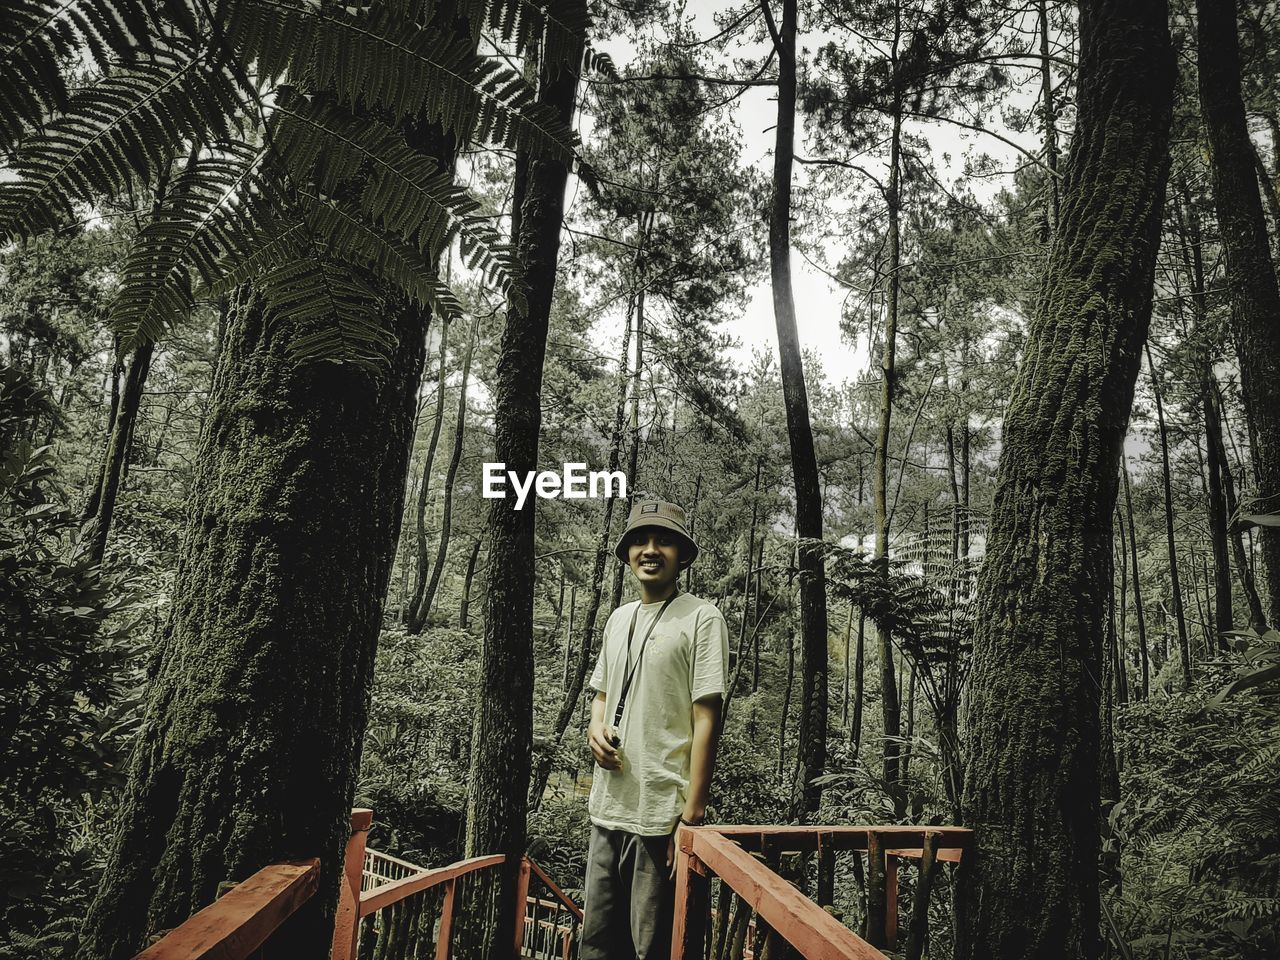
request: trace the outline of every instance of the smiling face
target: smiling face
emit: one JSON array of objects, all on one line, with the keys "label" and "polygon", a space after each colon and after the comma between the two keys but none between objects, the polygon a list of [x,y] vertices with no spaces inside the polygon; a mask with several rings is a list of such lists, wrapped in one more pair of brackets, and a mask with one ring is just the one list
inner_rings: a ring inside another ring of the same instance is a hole
[{"label": "smiling face", "polygon": [[659,527],[642,527],[632,532],[628,538],[628,561],[631,569],[645,594],[663,597],[678,578],[680,571],[680,537],[674,533]]}]

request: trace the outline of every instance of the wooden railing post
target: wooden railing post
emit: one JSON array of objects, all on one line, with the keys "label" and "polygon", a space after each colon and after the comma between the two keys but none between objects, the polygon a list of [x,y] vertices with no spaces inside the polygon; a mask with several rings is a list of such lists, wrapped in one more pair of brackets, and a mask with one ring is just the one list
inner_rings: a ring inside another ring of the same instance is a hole
[{"label": "wooden railing post", "polygon": [[448,960],[450,953],[450,945],[455,907],[456,887],[457,879],[451,879],[446,882],[435,956],[437,960]]},{"label": "wooden railing post", "polygon": [[896,949],[898,941],[899,912],[898,907],[898,880],[899,858],[891,854],[885,854],[885,913],[884,926],[886,946],[892,949]]},{"label": "wooden railing post", "polygon": [[531,865],[527,856],[522,856],[518,870],[515,903],[513,950],[513,957],[519,958],[522,953],[528,893],[530,883]]},{"label": "wooden railing post", "polygon": [[937,862],[938,833],[927,832],[924,837],[916,892],[911,915],[911,925],[908,935],[904,955],[905,960],[921,960],[928,937],[928,905]]},{"label": "wooden railing post", "polygon": [[885,869],[885,859],[881,839],[878,833],[873,830],[867,832],[867,921],[866,940],[873,946],[880,948],[887,946],[885,923],[888,908]]},{"label": "wooden railing post", "polygon": [[351,814],[351,832],[346,846],[344,858],[344,872],[335,922],[331,953],[332,960],[354,960],[357,951],[360,923],[360,896],[367,838],[372,821],[373,810],[365,808],[354,808]]},{"label": "wooden railing post", "polygon": [[702,960],[709,891],[709,885],[705,867],[692,852],[692,835],[694,829],[680,829],[678,835],[679,845],[677,853],[675,898],[671,951],[671,960]]}]

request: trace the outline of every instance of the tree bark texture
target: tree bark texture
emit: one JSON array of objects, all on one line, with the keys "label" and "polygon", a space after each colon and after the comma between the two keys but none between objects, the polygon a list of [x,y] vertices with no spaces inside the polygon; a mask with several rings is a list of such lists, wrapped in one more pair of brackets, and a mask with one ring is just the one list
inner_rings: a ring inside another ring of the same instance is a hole
[{"label": "tree bark texture", "polygon": [[[1280,292],[1270,248],[1255,167],[1254,148],[1248,132],[1242,96],[1236,0],[1197,0],[1198,75],[1202,118],[1210,147],[1213,190],[1230,294],[1232,333],[1239,361],[1242,393],[1253,442],[1251,453],[1258,482],[1253,512],[1280,512]],[[1268,619],[1273,623],[1280,619],[1280,528],[1269,526],[1261,528],[1262,567],[1269,597]]]},{"label": "tree bark texture", "polygon": [[1111,517],[1116,501],[1120,457],[1149,319],[1166,178],[1174,67],[1164,0],[1089,0],[1080,4],[1078,122],[1065,169],[1059,221],[1006,418],[986,558],[980,581],[968,709],[969,751],[963,809],[976,833],[974,855],[965,857],[958,880],[957,958],[1097,958],[1099,954],[1099,763],[1104,619],[1110,582]]},{"label": "tree bark texture", "polygon": [[168,624],[154,664],[144,721],[134,753],[112,853],[85,927],[81,957],[102,960],[132,956],[150,932],[175,926],[215,898],[220,881],[244,879],[266,864],[315,856],[322,858],[321,891],[300,909],[281,936],[293,957],[327,956],[366,718],[381,611],[399,530],[422,342],[420,313],[408,311],[397,318],[399,343],[388,367],[376,376],[348,365],[295,363],[288,350],[296,328],[266,321],[248,289],[241,291],[214,377]]},{"label": "tree bark texture", "polygon": [[[535,580],[534,501],[515,511],[513,497],[493,501],[490,516],[490,547],[486,575],[484,639],[468,781],[466,855],[507,854],[507,862],[500,870],[497,917],[514,918],[519,865],[527,840],[526,811],[532,761],[533,693],[533,613]],[[495,458],[516,472],[536,471],[541,417],[541,385],[549,319],[555,282],[568,167],[560,160],[528,157],[515,244],[526,303],[510,302],[499,350],[494,388]],[[555,71],[544,58],[537,96],[568,124],[573,116],[583,38],[577,39],[578,49],[564,58],[565,67]],[[489,934],[500,939],[514,935],[505,921]],[[499,956],[501,947],[493,946],[490,955]]]},{"label": "tree bark texture", "polygon": [[791,813],[794,820],[817,810],[822,789],[811,782],[825,771],[828,700],[828,661],[825,573],[822,549],[822,511],[820,486],[796,318],[790,263],[791,180],[793,163],[796,102],[796,60],[797,0],[782,0],[782,18],[776,43],[779,63],[778,102],[769,239],[773,304],[779,344],[780,365],[796,497],[796,528],[799,539],[801,678],[798,737],[799,781],[793,788]]}]

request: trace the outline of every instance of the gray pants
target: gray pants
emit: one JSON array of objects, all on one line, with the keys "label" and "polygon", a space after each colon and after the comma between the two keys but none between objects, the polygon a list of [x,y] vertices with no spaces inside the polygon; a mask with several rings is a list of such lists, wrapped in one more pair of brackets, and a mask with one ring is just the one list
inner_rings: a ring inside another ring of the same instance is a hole
[{"label": "gray pants", "polygon": [[674,886],[666,860],[670,836],[640,836],[626,832],[606,829],[592,824],[585,884],[585,911],[579,960],[665,960],[669,957],[674,901]]}]

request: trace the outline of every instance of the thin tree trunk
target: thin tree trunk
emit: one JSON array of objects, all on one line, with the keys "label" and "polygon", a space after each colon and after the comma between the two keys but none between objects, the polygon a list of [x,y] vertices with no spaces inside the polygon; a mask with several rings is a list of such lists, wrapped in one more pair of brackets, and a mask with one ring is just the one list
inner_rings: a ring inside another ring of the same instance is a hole
[{"label": "thin tree trunk", "polygon": [[1038,0],[1038,25],[1041,81],[1040,109],[1044,131],[1043,135],[1045,163],[1048,173],[1045,178],[1049,192],[1049,201],[1042,240],[1047,243],[1052,236],[1058,222],[1060,205],[1058,169],[1059,154],[1056,123],[1057,117],[1053,88],[1049,34],[1050,26],[1046,0]]},{"label": "thin tree trunk", "polygon": [[425,620],[423,599],[428,577],[428,541],[426,525],[426,511],[429,498],[430,482],[443,421],[446,386],[446,368],[449,325],[447,321],[441,324],[437,372],[437,389],[431,434],[428,440],[420,482],[418,487],[415,514],[414,580],[405,621],[406,630],[411,634],[420,634]]},{"label": "thin tree trunk", "polygon": [[[1230,544],[1248,608],[1250,627],[1260,635],[1267,630],[1267,622],[1253,575],[1253,567],[1244,543],[1244,537],[1239,523],[1229,523],[1228,532]],[[1219,427],[1209,438],[1211,443],[1216,443],[1217,457],[1221,472],[1226,510],[1229,518],[1235,517],[1238,509],[1233,473],[1224,442],[1222,425],[1224,420],[1220,389],[1215,379],[1210,377],[1209,387],[1212,397],[1213,420]]]},{"label": "thin tree trunk", "polygon": [[1169,563],[1172,601],[1184,689],[1189,689],[1192,682],[1192,669],[1182,590],[1179,572],[1174,530],[1171,476],[1167,429],[1163,411],[1162,388],[1148,348],[1147,356],[1156,408],[1162,467],[1162,485],[1167,552]]},{"label": "thin tree trunk", "polygon": [[790,229],[797,83],[796,72],[797,0],[783,0],[780,31],[765,4],[778,58],[778,102],[769,237],[772,294],[796,499],[796,525],[799,547],[800,600],[801,686],[797,751],[799,775],[791,796],[790,818],[798,821],[818,809],[822,787],[814,782],[825,770],[828,698],[827,624],[824,555],[822,549],[822,509],[818,470],[797,327],[790,263]]},{"label": "thin tree trunk", "polygon": [[222,880],[242,880],[269,863],[320,856],[320,892],[302,905],[280,936],[290,956],[328,956],[382,607],[399,529],[421,346],[421,315],[413,310],[395,317],[398,347],[379,378],[351,366],[295,362],[289,345],[306,331],[278,321],[266,323],[261,303],[245,288],[230,319],[225,350],[215,371],[168,622],[157,659],[108,863],[83,931],[80,957],[101,960],[132,957],[152,931],[173,927],[214,900]]},{"label": "thin tree trunk", "polygon": [[854,673],[853,715],[850,730],[854,757],[860,753],[865,689],[865,629],[866,617],[864,608],[859,607],[858,625],[855,658]]},{"label": "thin tree trunk", "polygon": [[463,630],[467,629],[469,625],[469,611],[474,574],[483,539],[483,536],[477,536],[473,544],[468,560],[464,577],[462,596],[459,612],[459,628]]},{"label": "thin tree trunk", "polygon": [[[529,802],[531,813],[538,810],[550,776],[552,759],[574,716],[583,691],[595,646],[596,624],[601,604],[607,563],[611,553],[614,498],[605,498],[591,583],[591,592],[584,616],[580,643],[556,720],[552,736],[548,739],[546,749],[536,758],[531,778]],[[608,467],[610,473],[617,471],[621,461],[629,378],[628,374],[631,328],[629,321],[624,327],[620,354],[614,424],[611,440]]]},{"label": "thin tree trunk", "polygon": [[1146,629],[1145,613],[1142,599],[1141,582],[1134,524],[1134,515],[1130,480],[1127,468],[1127,461],[1122,452],[1121,465],[1128,535],[1128,545],[1133,572],[1133,588],[1135,611],[1135,621],[1137,626],[1141,673],[1141,698],[1145,700],[1150,696],[1150,663]]},{"label": "thin tree trunk", "polygon": [[1202,237],[1198,215],[1185,180],[1179,180],[1180,203],[1177,207],[1181,255],[1191,290],[1191,301],[1197,333],[1205,345],[1205,355],[1202,361],[1201,407],[1206,437],[1207,508],[1214,565],[1213,623],[1217,649],[1225,649],[1225,633],[1233,627],[1233,607],[1228,537],[1228,513],[1223,484],[1223,455],[1220,414],[1216,406],[1209,312],[1203,262]]},{"label": "thin tree trunk", "polygon": [[[485,624],[468,782],[465,855],[503,854],[508,858],[498,870],[497,918],[515,917],[517,878],[526,846],[528,797],[531,784],[533,709],[533,614],[535,583],[535,499],[516,511],[513,497],[491,501],[489,558],[486,573]],[[495,458],[520,474],[537,470],[541,409],[541,385],[549,319],[556,276],[568,168],[562,160],[521,157],[524,177],[515,247],[527,303],[508,300],[507,318],[499,349],[493,394],[495,415]],[[559,70],[544,56],[540,71],[538,100],[567,124],[572,121],[585,39],[576,37]],[[500,956],[513,931],[505,920],[488,931],[486,955]],[[564,15],[586,17],[581,0],[572,0]]]},{"label": "thin tree trunk", "polygon": [[460,388],[452,449],[443,488],[444,505],[434,564],[419,609],[420,622],[418,628],[424,625],[431,611],[442,574],[450,542],[453,493],[463,448],[467,408],[467,393],[472,360],[478,334],[478,319],[473,319],[462,367]]},{"label": "thin tree trunk", "polygon": [[1060,219],[1028,330],[1025,351],[1007,407],[985,562],[979,581],[972,670],[969,679],[964,813],[976,836],[957,877],[957,960],[981,957],[1069,960],[1100,957],[1099,825],[1102,643],[1119,462],[1149,318],[1166,178],[1175,71],[1166,4],[1160,0],[1083,0],[1079,6],[1080,45],[1076,128],[1064,175]]},{"label": "thin tree trunk", "polygon": [[[1210,150],[1214,197],[1225,258],[1231,328],[1240,366],[1241,389],[1252,440],[1251,453],[1259,482],[1254,512],[1280,512],[1280,290],[1270,249],[1242,96],[1236,0],[1196,0],[1200,107]],[[1261,530],[1262,562],[1270,605],[1267,618],[1273,623],[1280,619],[1280,527],[1264,526]]]},{"label": "thin tree trunk", "polygon": [[95,520],[90,542],[90,555],[97,563],[103,559],[124,474],[132,437],[153,355],[154,342],[144,341],[136,350],[130,364],[118,410],[113,422],[108,449],[104,461],[94,513]]}]

